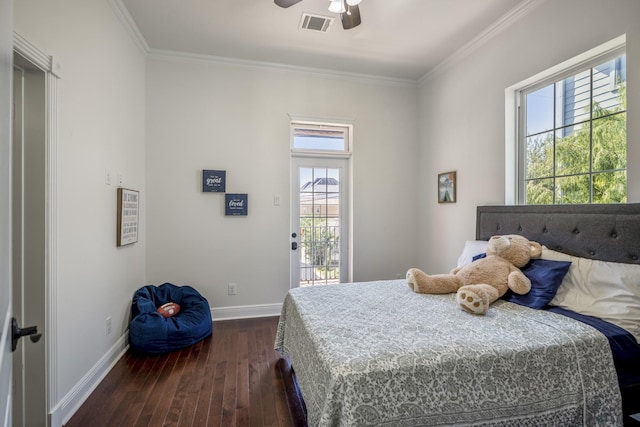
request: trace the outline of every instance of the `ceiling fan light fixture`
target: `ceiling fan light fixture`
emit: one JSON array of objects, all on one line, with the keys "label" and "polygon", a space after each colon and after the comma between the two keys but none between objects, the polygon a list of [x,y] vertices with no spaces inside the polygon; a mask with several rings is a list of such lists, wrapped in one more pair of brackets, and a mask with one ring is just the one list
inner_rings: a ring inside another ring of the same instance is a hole
[{"label": "ceiling fan light fixture", "polygon": [[346,12],[346,8],[343,0],[330,0],[330,5],[328,9],[330,12],[339,13],[344,13]]}]

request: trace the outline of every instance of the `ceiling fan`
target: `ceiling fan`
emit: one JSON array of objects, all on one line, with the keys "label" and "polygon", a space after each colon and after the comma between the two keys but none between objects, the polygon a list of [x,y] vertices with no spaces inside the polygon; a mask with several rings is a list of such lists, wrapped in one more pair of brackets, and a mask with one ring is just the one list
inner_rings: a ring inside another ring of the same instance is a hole
[{"label": "ceiling fan", "polygon": [[[358,4],[359,4],[361,0],[330,0],[329,11],[339,13],[341,18],[343,28],[346,30],[353,28],[361,24],[361,18]],[[303,0],[274,0],[275,4],[281,7],[287,8],[298,3]]]}]

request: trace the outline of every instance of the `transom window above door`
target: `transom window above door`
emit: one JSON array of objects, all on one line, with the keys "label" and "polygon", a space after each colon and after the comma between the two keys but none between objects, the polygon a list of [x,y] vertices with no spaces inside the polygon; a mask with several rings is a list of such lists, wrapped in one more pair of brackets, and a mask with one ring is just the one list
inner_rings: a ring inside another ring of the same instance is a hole
[{"label": "transom window above door", "polygon": [[306,152],[345,153],[350,152],[349,128],[340,126],[332,125],[309,124],[301,123],[300,124],[294,123],[292,127],[293,134],[292,141],[292,150],[298,152]]},{"label": "transom window above door", "polygon": [[323,285],[348,282],[352,280],[351,269],[352,251],[350,227],[351,219],[350,207],[351,199],[350,187],[352,124],[320,122],[313,122],[292,120],[291,125],[291,238],[290,274],[291,287]]}]

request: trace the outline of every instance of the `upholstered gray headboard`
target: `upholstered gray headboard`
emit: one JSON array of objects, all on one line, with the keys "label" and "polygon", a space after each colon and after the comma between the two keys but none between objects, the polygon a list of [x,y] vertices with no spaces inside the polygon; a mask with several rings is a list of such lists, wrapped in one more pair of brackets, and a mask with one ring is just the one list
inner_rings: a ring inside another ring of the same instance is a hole
[{"label": "upholstered gray headboard", "polygon": [[519,234],[544,245],[551,249],[577,256],[607,261],[640,264],[640,203],[627,204],[587,205],[569,205],[481,206],[477,207],[476,236],[477,240],[488,240],[491,236],[501,234]]}]

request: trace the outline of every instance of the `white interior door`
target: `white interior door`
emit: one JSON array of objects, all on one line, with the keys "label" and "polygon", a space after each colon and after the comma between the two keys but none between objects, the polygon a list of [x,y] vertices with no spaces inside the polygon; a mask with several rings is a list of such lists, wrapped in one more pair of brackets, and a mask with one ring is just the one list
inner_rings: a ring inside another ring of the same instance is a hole
[{"label": "white interior door", "polygon": [[16,53],[14,60],[13,93],[14,102],[12,162],[12,252],[13,314],[19,327],[26,331],[28,327],[37,326],[37,332],[18,341],[13,356],[13,426],[47,426],[47,415],[46,352],[45,339],[38,339],[46,330],[46,305],[45,301],[46,265],[45,240],[46,209],[46,102],[45,73]]},{"label": "white interior door", "polygon": [[12,312],[11,303],[11,221],[10,208],[11,180],[10,176],[11,166],[11,108],[12,90],[11,83],[13,44],[13,36],[12,25],[13,13],[11,0],[0,0],[0,427],[10,427],[12,423],[12,400],[11,396],[12,378],[12,368],[10,322]]},{"label": "white interior door", "polygon": [[292,157],[291,220],[291,287],[323,285],[348,281],[349,275],[349,210],[348,159],[342,158],[304,157]]}]

